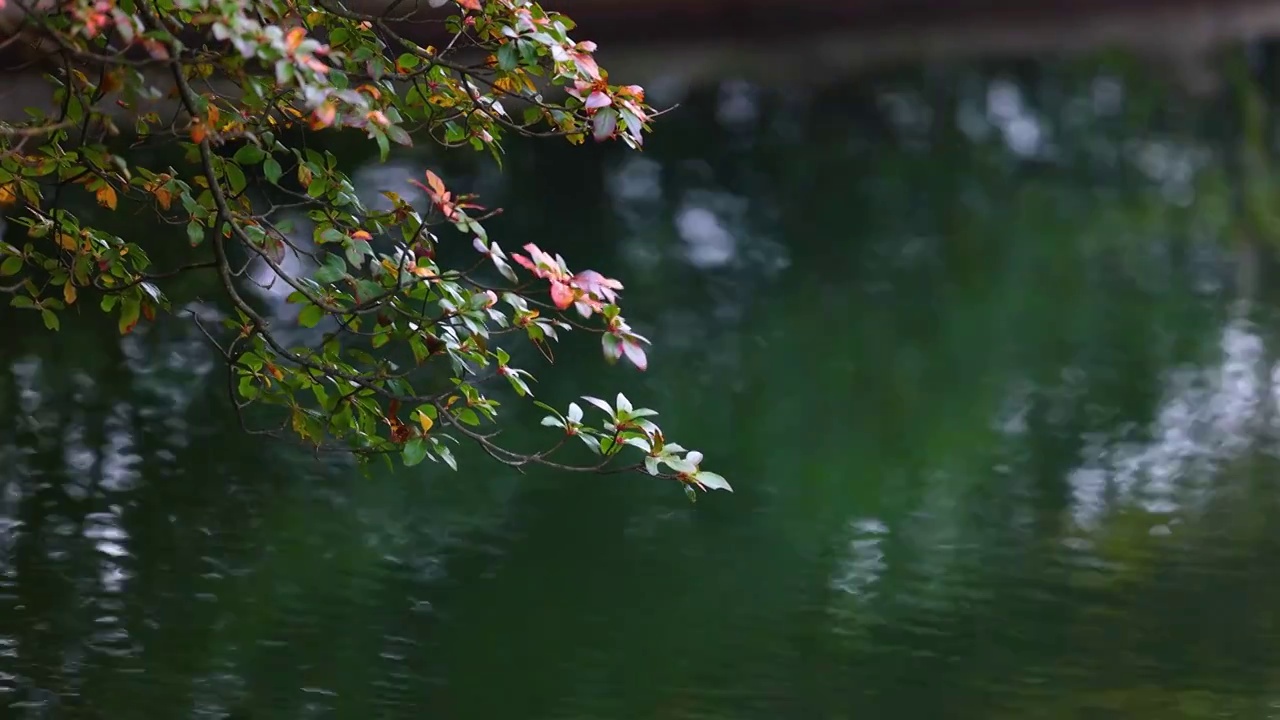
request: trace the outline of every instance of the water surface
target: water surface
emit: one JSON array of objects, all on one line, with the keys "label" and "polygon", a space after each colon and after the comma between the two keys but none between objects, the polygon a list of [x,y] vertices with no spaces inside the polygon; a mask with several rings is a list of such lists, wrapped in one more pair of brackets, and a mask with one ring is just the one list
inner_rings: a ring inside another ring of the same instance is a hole
[{"label": "water surface", "polygon": [[[13,718],[908,718],[1260,718],[1280,716],[1280,537],[1268,526],[1280,504],[1277,325],[1265,264],[1239,261],[1273,236],[1247,196],[1277,197],[1259,160],[1236,94],[1209,103],[1184,99],[1152,72],[1103,62],[912,71],[801,94],[730,81],[688,97],[642,155],[540,144],[514,146],[504,173],[454,157],[445,168],[509,211],[490,231],[510,248],[529,240],[622,277],[634,325],[658,344],[648,374],[603,366],[590,345],[564,347],[537,387],[552,402],[621,390],[662,412],[669,431],[702,449],[738,490],[690,505],[676,486],[639,477],[513,476],[470,454],[458,474],[433,466],[363,476],[346,460],[253,440],[229,415],[222,372],[189,323],[169,321],[122,339],[90,312],[51,338],[21,313],[0,318],[0,706]],[[362,186],[396,182],[435,159],[411,154],[362,170]],[[194,284],[182,291],[203,313],[219,311],[210,287]]]}]

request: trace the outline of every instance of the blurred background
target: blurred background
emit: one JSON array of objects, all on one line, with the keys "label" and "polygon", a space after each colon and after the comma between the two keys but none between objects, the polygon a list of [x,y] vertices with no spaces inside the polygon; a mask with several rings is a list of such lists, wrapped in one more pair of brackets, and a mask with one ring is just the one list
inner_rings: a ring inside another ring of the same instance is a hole
[{"label": "blurred background", "polygon": [[[349,462],[243,435],[229,409],[223,372],[189,320],[170,318],[122,338],[98,311],[66,316],[56,336],[30,314],[0,310],[0,718],[505,718],[571,720],[1280,718],[1280,296],[1273,283],[1280,240],[1280,177],[1276,175],[1280,2],[887,0],[807,3],[546,0],[575,17],[616,80],[647,84],[653,103],[680,105],[661,120],[644,153],[547,141],[512,142],[502,171],[484,156],[403,148],[384,165],[360,138],[330,141],[371,197],[428,167],[507,211],[488,231],[509,248],[531,241],[623,280],[631,322],[655,342],[649,373],[604,366],[593,343],[565,343],[553,369],[523,356],[549,403],[624,390],[636,403],[661,409],[664,429],[701,450],[737,489],[690,504],[676,486],[639,477],[515,476],[468,452],[457,474],[433,465],[364,476]],[[138,214],[102,223],[155,238],[153,257],[167,267],[187,246]],[[173,291],[182,305],[212,316],[221,312],[214,283],[194,277]],[[270,311],[288,314],[279,296],[257,298]]]}]

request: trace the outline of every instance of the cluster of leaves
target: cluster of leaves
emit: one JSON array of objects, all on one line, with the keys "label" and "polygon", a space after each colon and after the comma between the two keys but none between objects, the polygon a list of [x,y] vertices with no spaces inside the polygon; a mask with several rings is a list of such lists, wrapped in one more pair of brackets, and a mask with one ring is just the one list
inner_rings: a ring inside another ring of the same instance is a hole
[{"label": "cluster of leaves", "polygon": [[[421,208],[390,188],[378,209],[364,204],[332,155],[287,140],[311,132],[360,132],[377,144],[384,160],[393,144],[410,145],[417,136],[500,155],[503,139],[512,134],[622,140],[639,149],[653,113],[638,86],[614,85],[592,57],[594,44],[571,40],[572,21],[526,0],[458,0],[437,48],[399,34],[398,0],[380,16],[351,10],[337,0],[68,0],[55,13],[43,11],[29,0],[1,0],[7,12],[22,11],[22,32],[55,54],[58,68],[47,74],[57,111],[19,124],[0,124],[0,203],[28,237],[0,242],[0,292],[11,295],[10,305],[38,312],[51,331],[85,290],[93,290],[124,333],[168,307],[163,283],[188,272],[214,273],[234,312],[219,328],[196,322],[230,367],[230,391],[246,431],[295,435],[318,448],[340,448],[364,456],[399,454],[409,466],[426,459],[456,465],[448,443],[470,439],[503,464],[519,468],[534,464],[594,473],[636,470],[680,480],[687,490],[729,487],[721,477],[700,469],[701,455],[667,441],[648,410],[587,398],[605,417],[590,425],[577,403],[562,413],[548,405],[543,425],[561,430],[552,448],[523,453],[499,445],[492,383],[509,385],[520,398],[532,397],[530,372],[512,366],[504,343],[529,341],[550,360],[550,345],[571,328],[600,334],[606,361],[627,360],[643,371],[648,341],[630,329],[617,303],[622,284],[591,270],[573,272],[563,259],[531,244],[509,255],[483,229],[488,214],[469,196],[458,196],[431,170],[412,179],[429,201]],[[110,211],[124,201],[145,206],[191,244],[192,263],[157,272],[140,245],[81,220],[61,202],[77,186]],[[267,266],[300,307],[297,323],[314,329],[315,342],[290,347],[241,291],[251,262]],[[136,143],[176,143],[186,152],[183,167],[146,168],[112,152],[107,140],[118,133],[122,108]],[[469,243],[478,255],[470,268],[442,268],[435,260],[441,242]],[[276,407],[280,425],[250,429],[244,410],[255,403]],[[551,456],[576,437],[598,458],[577,466]],[[288,251],[312,256],[316,271],[292,274],[282,263]],[[286,224],[288,215],[308,217],[315,229],[304,247]],[[168,97],[177,108],[173,114],[155,109]],[[628,465],[616,459],[635,450],[640,455]]]}]

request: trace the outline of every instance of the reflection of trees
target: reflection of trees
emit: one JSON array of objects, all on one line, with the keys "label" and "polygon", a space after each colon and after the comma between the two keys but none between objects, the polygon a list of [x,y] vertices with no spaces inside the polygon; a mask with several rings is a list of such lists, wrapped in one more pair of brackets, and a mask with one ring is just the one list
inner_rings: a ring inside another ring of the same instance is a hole
[{"label": "reflection of trees", "polygon": [[[1229,567],[1210,573],[1225,545],[1240,563],[1263,555],[1252,543],[1223,540],[1224,515],[1186,517],[1177,542],[1183,568],[1200,573],[1174,584],[1160,581],[1172,557],[1148,532],[1170,518],[1129,507],[1134,498],[1115,498],[1097,540],[1113,544],[1082,552],[1062,548],[1080,533],[1071,520],[1077,497],[1070,472],[1100,433],[1117,443],[1143,441],[1165,398],[1167,369],[1186,362],[1213,364],[1215,312],[1185,292],[1188,285],[1213,288],[1205,261],[1232,226],[1233,187],[1222,182],[1231,145],[1188,139],[1199,123],[1139,96],[1111,124],[1056,124],[1057,154],[1030,162],[1011,157],[1008,149],[893,127],[876,144],[847,139],[844,114],[818,108],[804,143],[783,144],[773,189],[785,194],[792,258],[810,282],[801,290],[769,291],[744,313],[767,328],[787,327],[768,341],[799,354],[749,350],[748,342],[717,347],[751,358],[734,379],[750,391],[711,404],[734,403],[736,463],[764,481],[786,537],[813,552],[831,541],[850,548],[830,562],[855,564],[859,580],[876,575],[860,596],[828,593],[838,626],[852,636],[811,641],[810,650],[852,669],[830,678],[885,689],[885,703],[895,703],[923,676],[954,689],[920,696],[922,704],[971,692],[979,703],[987,674],[1024,673],[1027,653],[1070,666],[1086,665],[1072,643],[1106,654],[1109,640],[1133,648],[1111,656],[1112,671],[1152,657],[1179,658],[1187,683],[1241,681],[1229,646],[1192,640],[1207,625],[1188,625],[1175,642],[1160,627],[1177,613],[1146,612],[1150,624],[1125,625],[1172,592],[1186,618],[1198,603],[1221,605],[1244,589]],[[1049,74],[1033,95],[1042,118],[1061,119],[1078,97],[1061,75]],[[1266,604],[1252,604],[1216,619],[1238,640],[1270,622]],[[1023,428],[1013,437],[989,429],[1012,390]],[[1241,489],[1233,477],[1233,464],[1197,470],[1227,498]],[[964,102],[935,102],[912,84],[907,94],[942,116]],[[850,512],[887,520],[888,534],[849,522]],[[1068,613],[1056,642],[1044,627],[1046,613]],[[1229,505],[1260,521],[1265,515],[1243,499]],[[1188,647],[1211,647],[1211,657],[1190,663]],[[1223,584],[1211,597],[1199,592],[1209,576]],[[985,587],[1008,585],[1008,594],[987,597]],[[903,648],[915,648],[933,658],[911,660]],[[1199,158],[1186,176],[1178,158]],[[1255,634],[1248,653],[1267,651]],[[1261,500],[1266,491],[1254,486],[1245,497]],[[1074,641],[1086,628],[1094,641]]]},{"label": "reflection of trees", "polygon": [[[500,512],[502,482],[438,508],[447,493],[404,490],[400,481],[374,480],[352,489],[350,467],[321,464],[302,453],[256,442],[225,422],[223,383],[191,381],[205,354],[186,325],[163,324],[124,341],[87,323],[65,329],[58,341],[33,354],[8,344],[0,359],[5,413],[0,434],[8,469],[0,486],[6,525],[17,522],[15,534],[6,536],[0,569],[14,595],[0,595],[0,637],[15,659],[3,669],[23,700],[75,705],[82,696],[107,717],[126,715],[142,691],[156,710],[177,715],[194,706],[209,711],[242,698],[284,712],[309,702],[336,703],[325,693],[300,694],[298,687],[337,690],[352,703],[375,684],[392,682],[427,651],[411,630],[431,617],[412,599],[438,572],[435,550]],[[422,683],[405,677],[399,684],[415,693]]]}]

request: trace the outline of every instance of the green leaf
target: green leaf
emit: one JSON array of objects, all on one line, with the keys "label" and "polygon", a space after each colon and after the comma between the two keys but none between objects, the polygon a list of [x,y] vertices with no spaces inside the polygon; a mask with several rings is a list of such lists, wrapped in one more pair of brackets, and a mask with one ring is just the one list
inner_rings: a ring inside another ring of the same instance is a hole
[{"label": "green leaf", "polygon": [[238,195],[243,192],[247,185],[247,181],[243,171],[240,166],[234,163],[226,163],[224,166],[224,172],[226,175],[229,187],[233,195]]},{"label": "green leaf", "polygon": [[58,316],[50,310],[44,308],[41,312],[43,322],[46,328],[53,331],[59,330],[60,324]]},{"label": "green leaf", "polygon": [[193,221],[187,224],[187,235],[190,245],[194,247],[200,245],[203,241],[205,237],[205,228],[198,222]]},{"label": "green leaf", "polygon": [[304,327],[311,328],[316,326],[324,316],[324,309],[314,304],[310,304],[300,312],[298,319],[299,324]]},{"label": "green leaf", "polygon": [[245,164],[255,164],[261,162],[265,156],[265,152],[257,146],[252,144],[246,144],[236,151],[232,158],[238,163]]},{"label": "green leaf", "polygon": [[435,446],[436,453],[450,468],[456,472],[458,468],[456,460],[450,450],[437,442]]},{"label": "green leaf", "polygon": [[23,258],[15,255],[7,258],[0,265],[0,277],[16,275],[21,269],[24,263]]},{"label": "green leaf", "polygon": [[31,308],[35,307],[35,303],[30,297],[22,295],[18,295],[13,297],[10,303],[11,307],[23,309]]},{"label": "green leaf", "polygon": [[408,147],[413,145],[411,137],[403,127],[398,125],[392,125],[386,128],[387,137],[392,141],[400,145]]},{"label": "green leaf", "polygon": [[324,265],[317,269],[313,276],[317,283],[328,284],[336,281],[342,278],[346,275],[346,265],[341,257],[333,254],[327,254]]},{"label": "green leaf", "polygon": [[592,126],[593,138],[598,142],[608,139],[615,131],[617,126],[618,116],[616,110],[611,107],[606,107],[598,110],[592,119]]},{"label": "green leaf", "polygon": [[405,466],[410,467],[414,466],[422,462],[426,458],[428,451],[427,439],[419,437],[413,437],[405,443],[402,452],[403,459]]},{"label": "green leaf", "polygon": [[358,239],[350,239],[346,244],[345,253],[345,257],[352,267],[357,268],[361,267],[366,256],[373,257],[373,252],[368,242]]},{"label": "green leaf", "polygon": [[521,398],[532,394],[531,390],[523,379],[514,374],[510,374],[506,377],[514,389]]},{"label": "green leaf", "polygon": [[379,148],[379,153],[380,161],[385,163],[389,157],[390,147],[387,135],[383,132],[373,129],[372,133]]},{"label": "green leaf", "polygon": [[496,54],[499,68],[504,71],[510,71],[516,69],[519,63],[518,52],[514,43],[509,42],[499,48]]},{"label": "green leaf", "polygon": [[317,243],[321,244],[328,243],[341,243],[345,237],[342,232],[331,226],[325,228],[319,232],[316,238]]},{"label": "green leaf", "polygon": [[130,297],[123,297],[120,303],[121,312],[118,322],[118,329],[121,335],[131,332],[139,319],[140,309],[140,303],[136,298]]},{"label": "green leaf", "polygon": [[269,182],[273,184],[277,184],[282,176],[283,170],[279,162],[272,157],[267,157],[263,163],[263,169],[264,175]]}]

